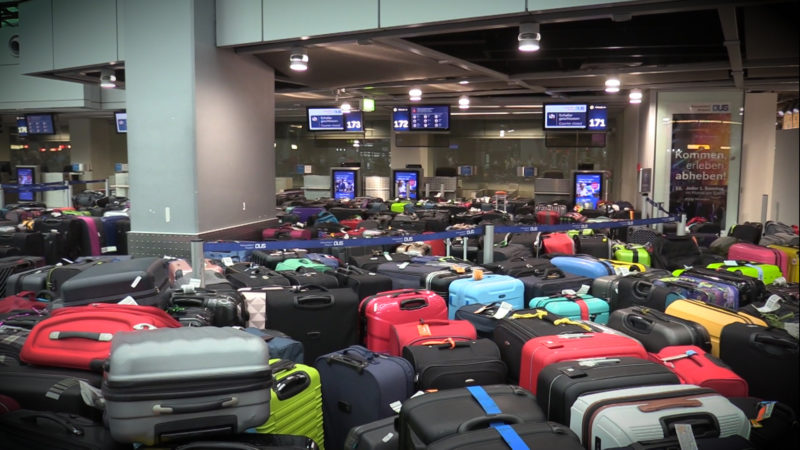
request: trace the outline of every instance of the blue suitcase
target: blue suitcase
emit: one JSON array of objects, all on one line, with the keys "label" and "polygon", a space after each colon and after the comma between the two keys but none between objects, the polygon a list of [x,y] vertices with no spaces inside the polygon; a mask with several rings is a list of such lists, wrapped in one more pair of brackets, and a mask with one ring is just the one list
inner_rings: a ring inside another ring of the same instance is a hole
[{"label": "blue suitcase", "polygon": [[329,449],[343,449],[347,433],[353,427],[396,415],[390,404],[397,402],[404,402],[414,393],[414,369],[409,361],[401,357],[375,353],[361,346],[351,346],[345,349],[320,356],[315,360],[314,367],[319,371],[322,388],[323,408],[325,432],[325,447]]},{"label": "blue suitcase", "polygon": [[322,253],[308,253],[305,257],[315,262],[321,263],[332,269],[337,269],[340,265],[339,259],[331,255],[326,254]]},{"label": "blue suitcase", "polygon": [[602,261],[593,257],[584,255],[582,256],[559,256],[551,258],[551,263],[565,272],[577,275],[588,277],[594,279],[602,276],[613,275],[616,273],[613,264],[606,261]]},{"label": "blue suitcase", "polygon": [[566,317],[573,320],[588,320],[605,325],[608,321],[610,308],[608,303],[605,301],[587,294],[557,294],[546,297],[538,297],[531,299],[528,305],[529,308],[543,308],[550,312]]},{"label": "blue suitcase", "polygon": [[442,270],[441,266],[420,263],[400,262],[387,262],[379,265],[376,271],[376,273],[390,277],[392,280],[392,290],[403,289],[418,289],[422,287],[428,274]]},{"label": "blue suitcase", "polygon": [[[130,221],[130,218],[126,216],[109,216],[107,217],[102,217],[101,220],[103,230],[102,231],[105,241],[105,251],[100,250],[103,253],[118,252],[123,243],[119,241],[121,237],[118,231],[118,222],[123,221]],[[113,249],[109,248],[113,246]]]},{"label": "blue suitcase", "polygon": [[524,285],[521,280],[506,275],[486,274],[479,278],[473,277],[454,280],[449,287],[448,316],[450,320],[454,320],[456,311],[462,306],[476,303],[485,304],[496,302],[505,302],[511,304],[514,310],[525,308]]}]

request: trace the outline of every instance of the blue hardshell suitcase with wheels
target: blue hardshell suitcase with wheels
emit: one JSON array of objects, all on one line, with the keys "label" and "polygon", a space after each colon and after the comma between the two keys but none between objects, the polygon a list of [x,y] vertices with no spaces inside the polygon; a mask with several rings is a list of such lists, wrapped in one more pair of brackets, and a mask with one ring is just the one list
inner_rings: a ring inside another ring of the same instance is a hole
[{"label": "blue hardshell suitcase with wheels", "polygon": [[523,283],[518,279],[506,275],[486,274],[481,277],[474,277],[454,280],[449,287],[449,319],[454,319],[456,311],[462,306],[475,303],[488,304],[495,302],[505,302],[511,304],[514,310],[525,308],[525,300],[524,296],[525,288]]}]

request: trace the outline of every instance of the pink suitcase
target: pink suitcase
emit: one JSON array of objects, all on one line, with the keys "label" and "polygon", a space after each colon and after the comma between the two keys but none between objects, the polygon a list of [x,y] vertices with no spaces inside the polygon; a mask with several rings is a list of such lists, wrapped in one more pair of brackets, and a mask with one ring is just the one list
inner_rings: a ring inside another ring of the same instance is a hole
[{"label": "pink suitcase", "polygon": [[521,365],[519,377],[519,385],[535,394],[537,389],[539,372],[547,365],[562,361],[595,358],[635,357],[648,360],[648,354],[640,342],[632,338],[606,333],[577,333],[536,337],[526,342],[522,349]]},{"label": "pink suitcase", "polygon": [[76,216],[76,219],[83,221],[85,225],[84,230],[82,250],[82,256],[102,256],[100,228],[96,225],[99,218],[90,216]]},{"label": "pink suitcase", "polygon": [[380,293],[362,299],[359,309],[362,326],[362,334],[367,348],[376,352],[390,352],[389,342],[392,325],[410,322],[417,322],[421,319],[434,320],[446,320],[448,316],[448,309],[447,302],[440,296],[430,290],[400,289]]},{"label": "pink suitcase", "polygon": [[788,279],[789,275],[788,266],[788,259],[785,253],[776,249],[748,243],[738,243],[730,246],[727,258],[730,260],[742,260],[755,262],[765,264],[771,264],[779,267],[784,277]]},{"label": "pink suitcase", "polygon": [[748,383],[734,372],[720,360],[707,353],[699,347],[693,346],[668,346],[656,353],[650,353],[650,359],[667,367],[677,375],[683,384],[690,384],[713,389],[726,397],[748,397]]}]

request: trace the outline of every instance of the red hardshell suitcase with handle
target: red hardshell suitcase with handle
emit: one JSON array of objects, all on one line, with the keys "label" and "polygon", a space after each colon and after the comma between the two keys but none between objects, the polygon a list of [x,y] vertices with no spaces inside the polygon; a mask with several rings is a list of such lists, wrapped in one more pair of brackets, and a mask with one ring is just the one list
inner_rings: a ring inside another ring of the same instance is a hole
[{"label": "red hardshell suitcase with handle", "polygon": [[543,211],[536,211],[536,221],[538,224],[551,225],[560,223],[560,214],[556,211],[545,210]]},{"label": "red hardshell suitcase with handle", "polygon": [[160,328],[180,328],[182,324],[157,307],[149,306],[95,303],[89,305],[60,308],[53,311],[50,318],[38,323],[31,331],[20,353],[21,360],[29,364],[89,370],[102,370],[102,363],[108,358],[113,335],[122,331],[143,331]]},{"label": "red hardshell suitcase with handle", "polygon": [[477,339],[477,333],[473,324],[465,320],[421,320],[391,326],[391,330],[388,353],[395,356],[402,356],[403,347],[413,345],[422,345],[447,342],[448,340],[457,341],[469,341]]},{"label": "red hardshell suitcase with handle", "polygon": [[733,245],[729,248],[728,257],[729,260],[742,260],[755,262],[765,264],[770,264],[778,266],[782,273],[784,278],[789,279],[788,266],[788,259],[785,253],[776,249],[748,243],[738,243]]},{"label": "red hardshell suitcase with handle", "polygon": [[696,346],[668,346],[656,353],[650,353],[650,359],[669,368],[680,378],[683,384],[691,384],[713,389],[726,397],[748,397],[748,383],[734,372],[720,360]]},{"label": "red hardshell suitcase with handle", "polygon": [[576,333],[537,337],[527,341],[523,347],[522,352],[519,385],[536,394],[539,374],[544,367],[552,363],[570,360],[578,360],[588,358],[617,357],[635,357],[648,360],[648,354],[642,345],[635,339],[607,333]]},{"label": "red hardshell suitcase with handle", "polygon": [[566,233],[552,233],[542,236],[542,245],[543,253],[547,254],[554,253],[570,255],[575,254],[574,243],[573,239],[569,237]]},{"label": "red hardshell suitcase with handle", "polygon": [[365,298],[361,301],[359,309],[362,326],[362,336],[367,348],[375,352],[386,352],[390,351],[389,343],[392,325],[413,322],[417,323],[420,319],[429,320],[448,320],[448,309],[447,302],[440,296],[430,290],[401,289],[383,292]]}]

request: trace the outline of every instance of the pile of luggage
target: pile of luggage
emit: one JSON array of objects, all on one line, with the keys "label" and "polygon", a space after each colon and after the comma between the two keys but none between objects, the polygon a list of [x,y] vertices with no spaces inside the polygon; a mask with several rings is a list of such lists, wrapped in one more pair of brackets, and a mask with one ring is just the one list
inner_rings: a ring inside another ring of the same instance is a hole
[{"label": "pile of luggage", "polygon": [[[740,224],[701,247],[697,229],[689,235],[660,234],[649,228],[626,228],[628,242],[597,232],[495,235],[494,262],[480,262],[482,238],[462,242],[474,259],[431,254],[418,246],[380,247],[346,257],[304,250],[254,251],[248,260],[219,257],[196,269],[182,259],[106,256],[29,268],[10,275],[0,305],[0,412],[0,438],[3,448],[219,448],[438,449],[551,448],[555,449],[676,448],[694,439],[698,448],[761,449],[798,447],[798,312],[800,308],[797,247],[773,243],[764,230],[781,229],[772,223],[753,232],[754,224]],[[498,221],[513,220],[511,214],[492,212]],[[452,221],[446,227],[476,225]]]}]

